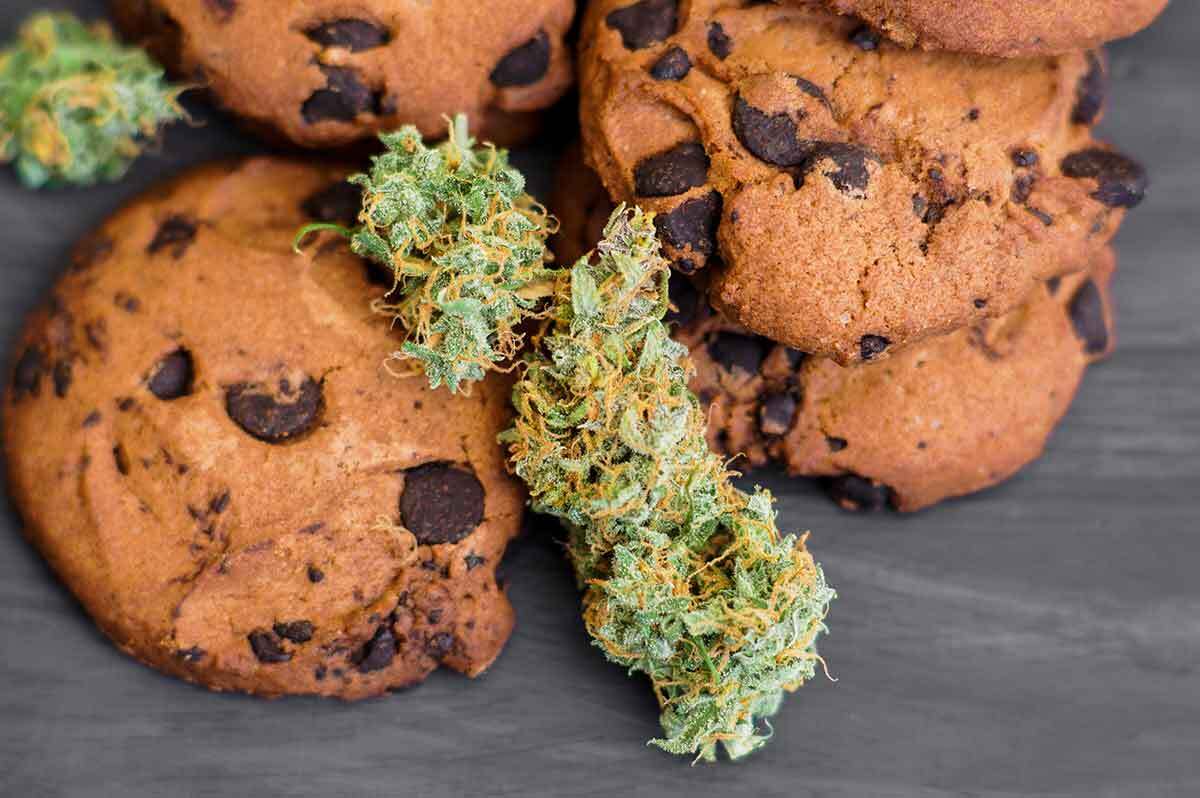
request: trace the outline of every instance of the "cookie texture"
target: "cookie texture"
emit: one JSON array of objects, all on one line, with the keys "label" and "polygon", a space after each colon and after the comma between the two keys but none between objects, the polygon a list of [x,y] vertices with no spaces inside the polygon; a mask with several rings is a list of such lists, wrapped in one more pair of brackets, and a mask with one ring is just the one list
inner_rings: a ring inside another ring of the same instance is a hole
[{"label": "cookie texture", "polygon": [[601,0],[588,6],[581,51],[581,117],[585,155],[613,199],[635,202],[658,213],[659,233],[678,270],[692,272],[711,264],[710,299],[734,322],[800,350],[846,363],[884,359],[903,346],[1016,310],[1037,282],[1078,269],[1098,255],[1145,189],[1145,175],[1136,163],[1092,139],[1090,127],[1102,113],[1104,60],[1093,52],[1049,58],[1006,60],[907,49],[883,39],[857,21],[806,5],[749,4],[733,7],[710,0],[679,4],[665,0]]},{"label": "cookie texture", "polygon": [[1151,24],[1167,5],[1167,0],[827,0],[825,4],[838,13],[856,16],[899,43],[931,50],[946,50],[1002,57],[1023,57],[1060,54],[1099,46],[1106,42],[1130,36]]},{"label": "cookie texture", "polygon": [[274,695],[305,693],[358,699],[415,684],[440,665],[476,676],[496,658],[513,627],[513,611],[494,573],[509,540],[520,530],[523,490],[506,473],[496,434],[508,424],[508,379],[489,378],[469,397],[428,390],[425,380],[391,375],[385,362],[399,341],[386,320],[369,311],[370,298],[385,291],[338,237],[325,235],[302,256],[291,249],[297,228],[309,220],[352,220],[359,198],[339,170],[268,159],[201,168],[129,204],[76,248],[71,266],[30,319],[15,349],[2,408],[9,483],[28,535],[107,635],[129,654],[162,671],[215,689]]},{"label": "cookie texture", "polygon": [[180,77],[209,88],[217,101],[258,128],[302,146],[319,148],[339,145],[404,124],[416,124],[424,135],[445,135],[445,117],[468,112],[477,134],[509,144],[533,132],[538,111],[549,106],[565,92],[573,77],[569,53],[562,40],[574,16],[574,0],[431,0],[424,2],[317,0],[113,0],[114,17],[127,36],[144,45]]}]

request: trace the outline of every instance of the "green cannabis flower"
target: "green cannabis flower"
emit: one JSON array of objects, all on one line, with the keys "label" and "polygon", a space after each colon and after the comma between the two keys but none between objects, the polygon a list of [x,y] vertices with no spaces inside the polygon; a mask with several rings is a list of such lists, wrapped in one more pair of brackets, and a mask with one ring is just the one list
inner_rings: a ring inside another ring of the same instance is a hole
[{"label": "green cannabis flower", "polygon": [[19,179],[33,189],[49,184],[92,184],[121,178],[142,149],[146,139],[153,137],[163,124],[184,116],[176,98],[181,90],[165,82],[162,69],[142,50],[116,44],[108,27],[100,22],[90,27],[68,14],[38,13],[23,23],[17,42],[0,53],[0,162],[14,162]]},{"label": "green cannabis flower", "polygon": [[520,325],[541,313],[559,270],[550,268],[546,239],[555,231],[550,216],[525,192],[525,177],[508,163],[507,152],[488,145],[475,149],[465,116],[459,115],[451,124],[447,141],[429,148],[413,126],[379,136],[388,151],[374,158],[370,172],[349,178],[363,189],[364,207],[353,231],[329,224],[308,225],[301,233],[332,229],[350,237],[352,251],[393,270],[396,284],[376,306],[376,311],[391,315],[408,334],[396,358],[411,360],[425,372],[434,388],[444,383],[453,393],[514,357],[524,345]]},{"label": "green cannabis flower", "polygon": [[563,519],[570,533],[569,551],[584,595],[584,619],[591,635],[610,660],[651,677],[660,705],[665,736],[652,742],[668,751],[713,761],[720,743],[732,759],[761,748],[770,736],[759,727],[779,708],[783,695],[813,676],[819,659],[814,646],[834,594],[800,538],[779,534],[768,492],[744,493],[731,486],[724,464],[705,444],[705,414],[687,386],[691,364],[685,348],[670,338],[663,318],[668,309],[669,265],[660,252],[651,216],[621,207],[611,217],[594,263],[581,258],[555,297],[551,320],[538,349],[526,354],[524,371],[514,389],[515,425],[502,435],[517,474],[528,484],[535,509]]}]

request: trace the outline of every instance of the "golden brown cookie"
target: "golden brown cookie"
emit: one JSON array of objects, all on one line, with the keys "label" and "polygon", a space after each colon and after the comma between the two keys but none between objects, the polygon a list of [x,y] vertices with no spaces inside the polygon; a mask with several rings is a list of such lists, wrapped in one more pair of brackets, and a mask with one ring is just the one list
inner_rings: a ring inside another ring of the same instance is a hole
[{"label": "golden brown cookie", "polygon": [[1015,310],[1037,282],[1068,272],[1097,256],[1146,187],[1141,166],[1093,141],[1089,128],[1100,114],[1104,70],[1098,55],[1079,53],[1044,59],[1008,60],[909,50],[880,39],[854,20],[806,6],[765,4],[731,6],[711,0],[677,4],[668,0],[600,0],[590,5],[582,35],[581,110],[585,155],[614,199],[636,202],[657,213],[660,234],[679,270],[692,271],[714,260],[710,297],[733,321],[813,355],[833,357],[843,364],[876,359],[903,346]]},{"label": "golden brown cookie", "polygon": [[523,491],[506,473],[496,434],[508,424],[508,380],[492,377],[468,397],[429,390],[423,378],[392,376],[385,362],[399,342],[386,320],[370,313],[368,272],[340,240],[330,235],[302,255],[291,251],[297,228],[312,219],[351,219],[359,198],[336,170],[262,158],[199,169],[134,201],[78,246],[70,268],[29,322],[17,345],[3,410],[9,483],[30,538],[104,631],[125,651],[164,672],[217,689],[272,695],[310,693],[356,699],[417,683],[440,664],[476,676],[495,659],[513,628],[513,612],[494,570],[522,519]]},{"label": "golden brown cookie", "polygon": [[491,140],[510,144],[532,131],[535,113],[549,106],[563,94],[573,79],[569,53],[562,40],[574,14],[574,0],[432,0],[400,3],[372,0],[113,0],[114,15],[126,35],[146,46],[179,76],[208,87],[221,104],[258,127],[306,147],[332,147],[406,124],[414,124],[426,135],[444,135],[446,116],[468,112],[474,130]]},{"label": "golden brown cookie", "polygon": [[1096,47],[1106,42],[1130,36],[1151,24],[1167,5],[1168,0],[822,0],[831,10],[859,17],[897,42],[930,50],[947,50],[1005,57],[1023,57],[1058,54]]},{"label": "golden brown cookie", "polygon": [[807,357],[729,323],[702,306],[675,335],[690,347],[698,369],[691,387],[710,408],[709,439],[712,447],[754,468],[777,460],[793,475],[830,477],[831,494],[847,509],[878,509],[890,503],[901,511],[915,511],[949,498],[981,490],[1007,479],[1040,455],[1050,434],[1069,408],[1087,365],[1109,353],[1115,341],[1107,288],[1116,259],[1108,250],[1096,260],[1090,273],[1076,273],[1036,288],[1024,304],[1008,314],[913,345],[881,363],[843,367],[828,359]]}]

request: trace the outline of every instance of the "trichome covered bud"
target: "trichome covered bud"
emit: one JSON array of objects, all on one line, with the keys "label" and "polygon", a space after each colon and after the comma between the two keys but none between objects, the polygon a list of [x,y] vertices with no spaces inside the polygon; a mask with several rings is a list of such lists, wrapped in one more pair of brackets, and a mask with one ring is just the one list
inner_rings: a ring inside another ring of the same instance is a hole
[{"label": "trichome covered bud", "polygon": [[177,99],[180,90],[165,82],[163,70],[141,49],[116,44],[107,26],[101,23],[89,26],[67,13],[38,13],[27,20],[21,28],[17,42],[0,53],[0,162],[13,162],[22,183],[35,188],[50,184],[91,184],[119,179],[162,125],[184,116]]},{"label": "trichome covered bud", "polygon": [[464,115],[451,122],[449,139],[437,146],[426,146],[415,126],[380,135],[387,151],[374,158],[369,172],[349,178],[363,189],[363,206],[358,226],[350,230],[327,224],[309,225],[302,233],[332,228],[350,237],[352,251],[393,271],[396,284],[374,308],[393,317],[408,335],[396,357],[416,362],[435,388],[444,383],[454,392],[514,357],[523,346],[522,323],[541,314],[558,270],[550,269],[546,240],[553,231],[550,217],[525,191],[525,177],[508,163],[507,153],[490,145],[475,148]]},{"label": "trichome covered bud", "polygon": [[706,447],[704,412],[687,386],[691,365],[685,348],[671,339],[663,319],[668,309],[669,265],[660,253],[651,216],[621,207],[612,215],[594,260],[580,259],[555,295],[541,346],[525,355],[525,368],[514,389],[515,425],[502,436],[517,474],[528,484],[534,508],[564,520],[570,534],[569,550],[584,596],[584,620],[595,642],[612,661],[650,676],[662,710],[663,737],[652,742],[671,752],[713,760],[720,744],[732,759],[751,753],[768,741],[765,719],[778,711],[783,695],[813,676],[819,660],[815,648],[833,592],[800,538],[779,534],[769,492],[747,494],[732,486],[723,462]]}]

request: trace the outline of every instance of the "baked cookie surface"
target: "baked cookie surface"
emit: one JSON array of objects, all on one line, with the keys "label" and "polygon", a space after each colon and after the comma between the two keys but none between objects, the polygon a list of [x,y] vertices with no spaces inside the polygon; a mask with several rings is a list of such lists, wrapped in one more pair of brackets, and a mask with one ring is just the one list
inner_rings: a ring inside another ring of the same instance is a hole
[{"label": "baked cookie surface", "polygon": [[125,34],[145,46],[180,77],[208,87],[220,103],[255,126],[307,147],[332,147],[405,124],[416,124],[424,135],[444,136],[446,117],[468,112],[475,131],[491,140],[509,144],[532,132],[536,112],[549,106],[565,92],[572,79],[570,57],[562,39],[574,16],[574,0],[435,0],[399,3],[382,0],[349,3],[342,0],[113,0],[114,15]]},{"label": "baked cookie surface", "polygon": [[1022,57],[1057,54],[1100,46],[1104,43],[1132,35],[1151,24],[1167,5],[1168,0],[972,0],[824,0],[831,10],[859,17],[897,42],[926,49],[965,52],[1004,57]]},{"label": "baked cookie surface", "polygon": [[1078,268],[1098,254],[1144,191],[1145,177],[1139,165],[1093,141],[1090,131],[1103,106],[1104,65],[1096,53],[1077,53],[1054,58],[1007,60],[909,50],[881,39],[858,21],[810,7],[761,4],[732,7],[710,0],[676,4],[668,0],[601,0],[590,5],[581,39],[581,116],[585,156],[613,198],[655,210],[661,237],[678,270],[693,271],[712,262],[711,299],[729,318],[764,336],[844,364],[880,358],[908,344],[1014,310],[1037,282]]},{"label": "baked cookie surface", "polygon": [[211,688],[269,695],[308,693],[356,699],[415,684],[440,665],[476,676],[495,659],[511,631],[515,616],[494,571],[522,519],[524,492],[507,474],[496,436],[508,423],[508,380],[491,377],[467,397],[430,391],[422,377],[397,378],[385,366],[399,339],[368,307],[373,290],[365,267],[336,236],[324,236],[302,255],[291,251],[296,230],[314,219],[351,221],[360,199],[339,170],[263,158],[199,169],[132,202],[76,248],[71,267],[28,323],[14,353],[3,409],[9,483],[29,536],[107,635],[130,654],[155,668]]}]

